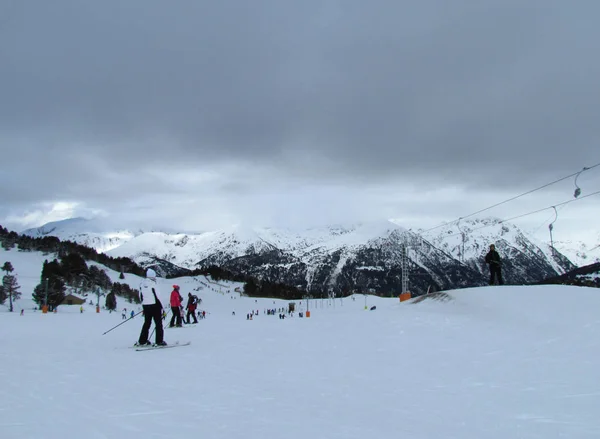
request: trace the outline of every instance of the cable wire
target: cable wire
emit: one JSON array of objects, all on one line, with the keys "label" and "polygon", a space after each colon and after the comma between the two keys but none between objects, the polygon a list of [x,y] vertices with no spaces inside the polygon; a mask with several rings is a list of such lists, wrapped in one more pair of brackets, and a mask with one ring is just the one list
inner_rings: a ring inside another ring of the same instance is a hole
[{"label": "cable wire", "polygon": [[[600,194],[600,190],[597,191],[578,198],[569,200],[550,206],[513,217],[500,220],[498,223],[494,223],[493,225],[500,224],[527,216],[531,215],[560,206],[564,206],[570,203],[584,199],[591,196]],[[487,224],[482,226],[471,229],[470,232],[478,230],[492,226]],[[461,235],[460,231],[459,233],[454,233],[443,236],[443,239],[449,238],[449,237]]]},{"label": "cable wire", "polygon": [[[531,232],[531,234],[534,234],[538,232],[543,226],[547,226],[548,222],[554,217],[554,213],[552,213],[549,217]],[[558,210],[559,213],[567,206],[565,205],[561,206],[560,207]]]},{"label": "cable wire", "polygon": [[508,199],[465,216],[459,218],[450,222],[441,224],[432,228],[421,231],[420,233],[426,233],[433,230],[446,226],[450,225],[463,219],[465,219],[483,212],[515,200],[524,196],[545,188],[580,174],[583,172],[593,169],[600,166],[600,162],[596,164],[588,167],[585,167],[581,170],[551,182]]}]

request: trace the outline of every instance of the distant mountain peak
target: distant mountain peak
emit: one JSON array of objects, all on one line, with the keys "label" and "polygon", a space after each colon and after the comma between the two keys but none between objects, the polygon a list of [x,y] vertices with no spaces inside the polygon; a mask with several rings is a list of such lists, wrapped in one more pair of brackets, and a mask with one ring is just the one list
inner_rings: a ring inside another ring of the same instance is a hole
[{"label": "distant mountain peak", "polygon": [[47,223],[40,227],[24,230],[21,234],[34,237],[55,236],[62,240],[67,240],[81,244],[95,249],[100,252],[105,252],[115,248],[121,245],[139,234],[128,230],[118,229],[111,228],[100,219],[88,219],[80,217],[76,217],[54,222]]},{"label": "distant mountain peak", "polygon": [[35,233],[39,236],[47,235],[57,230],[64,230],[68,229],[74,231],[78,229],[82,229],[86,232],[92,232],[94,227],[88,219],[81,217],[76,217],[57,221],[49,222],[39,227],[26,229],[20,233],[30,236]]}]

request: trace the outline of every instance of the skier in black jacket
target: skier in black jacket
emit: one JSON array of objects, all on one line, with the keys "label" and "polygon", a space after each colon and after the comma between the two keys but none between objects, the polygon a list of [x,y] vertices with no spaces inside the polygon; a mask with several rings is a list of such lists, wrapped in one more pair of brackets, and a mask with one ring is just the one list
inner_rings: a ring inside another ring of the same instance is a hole
[{"label": "skier in black jacket", "polygon": [[499,286],[504,284],[502,277],[501,268],[501,261],[500,257],[498,253],[495,249],[495,245],[491,243],[489,252],[485,255],[485,262],[489,265],[490,273],[490,279],[489,284],[493,285],[496,277],[497,277]]},{"label": "skier in black jacket", "polygon": [[198,320],[197,320],[195,311],[199,300],[197,296],[190,293],[188,293],[188,302],[186,308],[187,309],[186,322],[188,324],[190,324],[190,315],[193,317],[194,321],[193,323],[198,323]]}]

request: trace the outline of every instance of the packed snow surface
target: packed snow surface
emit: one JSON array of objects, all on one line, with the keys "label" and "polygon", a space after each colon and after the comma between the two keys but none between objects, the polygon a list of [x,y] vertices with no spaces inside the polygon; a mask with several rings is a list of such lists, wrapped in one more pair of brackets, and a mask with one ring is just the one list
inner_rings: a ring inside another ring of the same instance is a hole
[{"label": "packed snow surface", "polygon": [[[142,321],[139,316],[103,336],[104,331],[122,322],[121,312],[111,313],[86,305],[82,314],[77,307],[60,306],[56,314],[46,314],[26,308],[23,316],[0,309],[0,330],[3,337],[0,355],[0,438],[90,438],[361,438],[501,439],[512,438],[600,438],[600,380],[600,295],[596,289],[558,286],[511,287],[507,286],[449,291],[449,297],[434,297],[416,303],[366,296],[310,302],[311,318],[295,316],[284,319],[263,313],[266,308],[288,305],[282,300],[248,298],[209,289],[197,291],[208,315],[195,326],[165,329],[167,343],[191,341],[191,346],[137,353],[131,346],[138,336]],[[178,279],[185,297],[196,280]],[[174,280],[160,280],[162,289],[168,289]],[[119,309],[133,307],[119,299]],[[247,321],[251,309],[260,314]],[[306,302],[296,303],[305,312]]]}]

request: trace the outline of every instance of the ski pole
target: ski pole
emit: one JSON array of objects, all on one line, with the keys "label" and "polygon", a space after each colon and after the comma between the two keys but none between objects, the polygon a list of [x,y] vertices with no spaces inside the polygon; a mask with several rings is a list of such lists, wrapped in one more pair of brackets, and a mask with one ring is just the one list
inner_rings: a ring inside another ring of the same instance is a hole
[{"label": "ski pole", "polygon": [[[156,323],[152,331],[148,337],[148,339],[151,339],[156,329]],[[165,318],[165,323],[168,316],[169,312],[171,312],[171,309],[169,309],[166,314],[164,320]],[[161,320],[161,324],[162,326],[162,322]],[[164,326],[163,329],[164,331]],[[162,318],[161,319],[162,321]]]},{"label": "ski pole", "polygon": [[115,326],[103,333],[102,335],[104,335],[120,326],[125,323],[132,319],[136,316],[143,312],[143,311],[144,310],[138,312],[138,313],[131,317],[127,319]]}]

